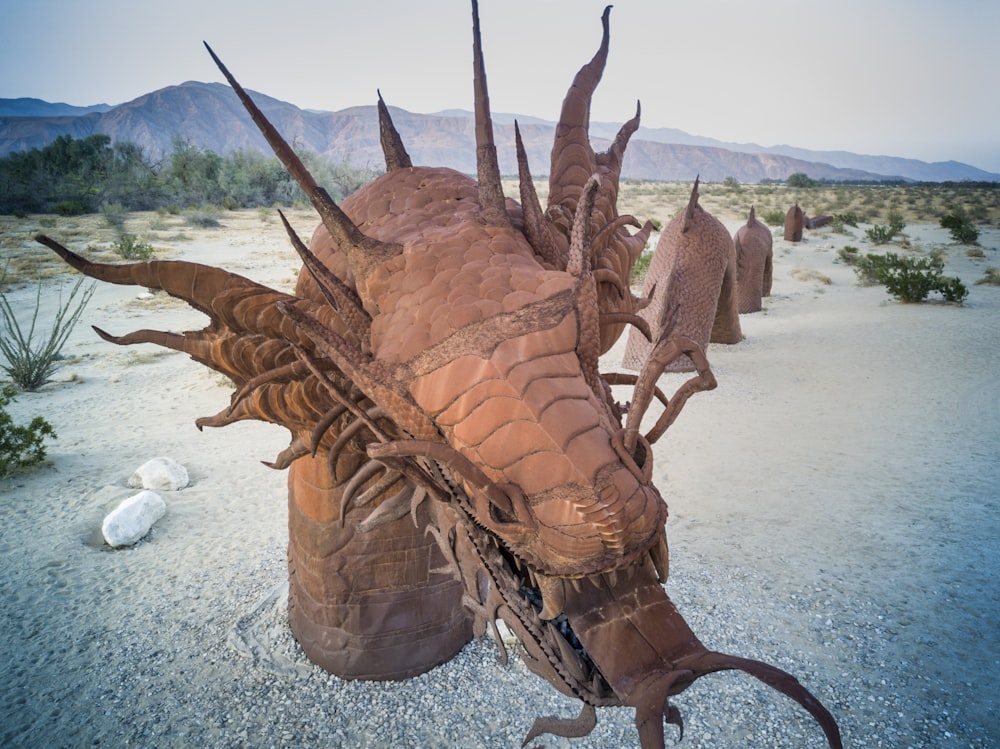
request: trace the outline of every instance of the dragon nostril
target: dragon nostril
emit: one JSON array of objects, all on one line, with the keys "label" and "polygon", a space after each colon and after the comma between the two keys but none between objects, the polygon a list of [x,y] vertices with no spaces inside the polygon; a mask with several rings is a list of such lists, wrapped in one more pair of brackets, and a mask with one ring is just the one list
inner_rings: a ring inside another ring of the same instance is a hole
[{"label": "dragon nostril", "polygon": [[490,503],[490,516],[493,521],[497,523],[506,525],[516,523],[517,518],[513,511],[512,506],[508,505],[503,507],[492,501]]},{"label": "dragon nostril", "polygon": [[[497,491],[490,495],[490,515],[495,522],[506,525],[518,525],[528,529],[534,527],[533,517],[530,513],[525,495],[518,485],[507,483],[495,484]],[[504,505],[495,501],[498,494],[508,500]]]}]

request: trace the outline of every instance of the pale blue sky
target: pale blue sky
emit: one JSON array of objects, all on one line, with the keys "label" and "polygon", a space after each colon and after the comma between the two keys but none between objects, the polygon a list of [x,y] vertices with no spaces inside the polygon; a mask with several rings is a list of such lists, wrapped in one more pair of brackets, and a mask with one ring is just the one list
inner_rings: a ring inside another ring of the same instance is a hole
[{"label": "pale blue sky", "polygon": [[[631,116],[637,99],[643,102],[643,125],[669,127],[723,140],[908,157],[931,161],[957,160],[1000,173],[1000,3],[995,0],[688,0],[618,0],[612,12],[612,43],[608,70],[594,100],[593,119],[620,122]],[[332,110],[373,103],[379,87],[388,103],[417,113],[471,107],[471,27],[469,0],[173,0],[0,0],[0,98],[32,97],[78,105],[125,102],[148,92],[189,80],[221,80],[200,42],[207,40],[245,86],[305,108]],[[597,49],[604,0],[479,0],[493,110],[555,119],[572,75]]]}]

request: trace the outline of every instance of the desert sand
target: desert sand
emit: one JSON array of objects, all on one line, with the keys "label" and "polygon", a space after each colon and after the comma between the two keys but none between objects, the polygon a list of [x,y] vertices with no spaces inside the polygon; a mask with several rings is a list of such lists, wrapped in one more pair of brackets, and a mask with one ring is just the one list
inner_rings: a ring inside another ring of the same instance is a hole
[{"label": "desert sand", "polygon": [[[895,303],[882,287],[860,287],[835,250],[846,243],[870,250],[859,229],[849,236],[814,230],[796,245],[775,237],[775,283],[763,312],[741,316],[745,341],[707,351],[719,388],[695,396],[656,449],[654,477],[670,507],[671,596],[707,646],[765,660],[795,673],[838,717],[847,747],[1000,747],[1000,592],[996,583],[1000,562],[1000,287],[973,284],[997,260],[1000,231],[983,232],[984,259],[970,258],[937,226],[906,227],[912,242],[949,251],[946,273],[960,276],[971,292],[964,306]],[[407,683],[344,682],[307,664],[282,623],[286,533],[285,474],[263,466],[288,443],[284,429],[252,422],[199,433],[193,421],[226,407],[231,390],[225,380],[181,355],[146,346],[119,348],[98,339],[89,324],[120,334],[143,327],[185,331],[205,320],[178,302],[137,288],[101,285],[64,350],[68,360],[44,389],[21,394],[9,410],[19,423],[43,414],[57,430],[47,464],[0,482],[0,745],[14,747],[332,747],[515,747],[538,714],[575,715],[578,708],[525,669],[516,656],[504,667],[491,640],[472,643],[453,661]],[[824,747],[822,733],[798,707],[744,675],[718,673],[674,699],[687,721],[683,747]],[[188,231],[162,254],[221,266],[280,288],[289,289],[298,265],[277,222],[246,212],[223,217],[223,228]],[[100,520],[132,491],[124,485],[136,467],[155,456],[170,456],[189,468],[192,486],[163,494],[168,512],[136,547],[114,551],[101,543]],[[585,739],[539,738],[534,747],[637,746],[631,710],[598,710],[598,728]],[[31,309],[35,291],[30,285],[7,292],[16,309]],[[46,310],[54,303],[53,289],[72,280],[65,276],[46,280]],[[623,340],[603,361],[604,370],[619,369]],[[302,211],[293,218],[307,237],[314,219]],[[686,376],[667,375],[660,386],[670,393]]]}]

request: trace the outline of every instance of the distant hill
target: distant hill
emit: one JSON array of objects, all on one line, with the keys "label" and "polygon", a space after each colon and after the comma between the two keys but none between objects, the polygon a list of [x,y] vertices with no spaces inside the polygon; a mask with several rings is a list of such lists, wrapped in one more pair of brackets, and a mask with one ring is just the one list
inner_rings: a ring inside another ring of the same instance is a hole
[{"label": "distant hill", "polygon": [[[64,133],[78,139],[102,132],[115,141],[136,142],[152,159],[170,153],[175,138],[223,155],[242,148],[271,152],[230,88],[220,83],[188,82],[158,90],[118,106],[98,105],[80,108],[28,99],[0,99],[0,155],[43,146]],[[846,180],[906,179],[923,181],[1000,180],[1000,175],[955,162],[931,163],[885,156],[867,156],[843,152],[816,152],[784,146],[765,148],[752,144],[725,143],[667,128],[640,128],[630,141],[622,176],[641,180],[688,181],[699,175],[705,181],[721,181],[730,176],[745,184],[768,179],[782,180],[799,171],[815,179]],[[358,106],[334,112],[312,111],[254,92],[255,101],[289,141],[335,161],[379,167],[383,164],[375,106]],[[472,113],[454,109],[434,114],[418,114],[390,107],[393,119],[415,164],[449,166],[465,173],[476,173]],[[555,124],[534,117],[517,115],[534,176],[547,174]],[[502,174],[517,174],[513,129],[515,115],[493,114]],[[591,136],[596,151],[608,147],[621,123],[591,123]]]},{"label": "distant hill", "polygon": [[0,117],[49,117],[78,116],[94,112],[104,112],[112,109],[111,105],[105,104],[98,104],[90,106],[75,106],[63,103],[51,103],[37,98],[18,98],[14,99],[0,99]]}]

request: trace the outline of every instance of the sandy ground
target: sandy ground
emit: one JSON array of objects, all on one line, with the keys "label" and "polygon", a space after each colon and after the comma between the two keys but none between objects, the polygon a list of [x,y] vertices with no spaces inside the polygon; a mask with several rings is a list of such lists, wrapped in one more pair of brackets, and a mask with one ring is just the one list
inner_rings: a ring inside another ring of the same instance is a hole
[{"label": "sandy ground", "polygon": [[[948,274],[960,276],[972,292],[964,306],[895,304],[881,287],[857,287],[852,269],[838,262],[836,248],[846,243],[869,249],[863,239],[818,230],[796,245],[775,239],[775,286],[763,312],[742,316],[744,342],[708,349],[719,388],[695,397],[656,448],[655,478],[670,505],[671,593],[694,628],[711,647],[770,660],[800,676],[839,718],[847,747],[1000,747],[1000,594],[996,583],[1000,562],[1000,288],[973,284],[997,260],[1000,232],[988,231],[980,238],[987,258],[971,259],[937,227],[917,226],[906,232],[924,247],[949,249]],[[285,475],[262,466],[284,447],[288,435],[276,427],[249,423],[198,433],[192,422],[225,407],[230,391],[223,379],[178,355],[146,346],[119,348],[100,341],[88,325],[119,333],[146,327],[177,330],[200,327],[203,317],[168,298],[138,299],[138,288],[100,286],[64,351],[70,357],[51,384],[21,396],[9,409],[18,423],[43,414],[57,430],[47,465],[0,482],[0,746],[516,746],[552,691],[517,662],[501,667],[492,642],[471,644],[456,660],[412,682],[373,685],[343,682],[308,666],[282,632],[280,585],[285,575]],[[824,746],[817,729],[773,692],[745,690],[740,676],[717,674],[677,699],[688,725],[682,746]],[[277,224],[258,221],[195,234],[176,245],[176,256],[218,265],[287,289],[297,264]],[[145,540],[129,550],[111,551],[100,542],[102,517],[132,492],[124,483],[141,462],[164,454],[188,466],[193,486],[164,496],[169,510]],[[596,734],[573,742],[546,738],[537,745],[581,747],[636,744],[629,713],[601,710]],[[233,634],[256,615],[264,618],[278,657],[249,658],[232,646]],[[33,288],[8,292],[15,309],[31,309]],[[749,699],[754,726],[726,711]],[[683,377],[670,374],[660,385],[670,393]],[[604,369],[617,368],[621,344],[605,360]],[[802,280],[807,269],[830,280]],[[723,712],[704,711],[706,699]]]}]

